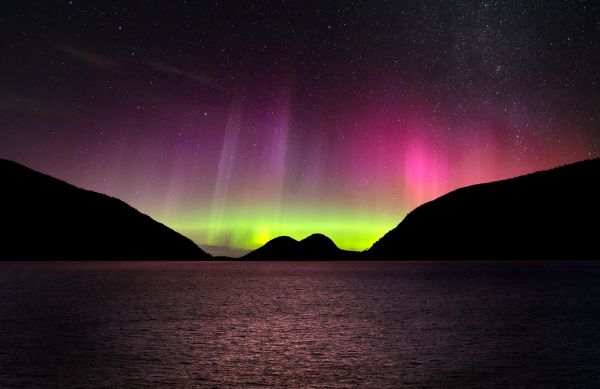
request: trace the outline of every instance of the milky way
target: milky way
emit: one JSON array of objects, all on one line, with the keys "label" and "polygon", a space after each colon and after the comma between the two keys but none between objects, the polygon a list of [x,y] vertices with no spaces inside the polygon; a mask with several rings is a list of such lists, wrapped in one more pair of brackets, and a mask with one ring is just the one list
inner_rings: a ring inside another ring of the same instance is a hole
[{"label": "milky way", "polygon": [[2,56],[0,63],[0,155],[83,187],[116,196],[188,236],[212,253],[234,253],[252,249],[281,234],[302,238],[314,232],[325,233],[343,248],[364,250],[416,206],[458,187],[510,177],[600,155],[599,105],[600,97],[600,7],[593,1],[498,1],[414,2],[265,2],[134,3],[66,1],[51,5],[44,2],[20,1],[0,4]]}]

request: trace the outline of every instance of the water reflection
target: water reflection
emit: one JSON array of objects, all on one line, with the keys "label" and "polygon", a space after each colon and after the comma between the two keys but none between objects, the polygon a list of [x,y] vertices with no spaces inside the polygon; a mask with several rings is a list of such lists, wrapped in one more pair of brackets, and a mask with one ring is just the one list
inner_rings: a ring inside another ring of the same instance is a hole
[{"label": "water reflection", "polygon": [[600,365],[600,331],[595,323],[600,317],[600,291],[595,279],[600,273],[600,263],[485,264],[471,263],[157,263],[119,263],[1,264],[0,282],[0,386],[149,386],[254,387],[397,387],[532,386],[555,387],[577,384],[596,387],[600,382],[596,367]]}]

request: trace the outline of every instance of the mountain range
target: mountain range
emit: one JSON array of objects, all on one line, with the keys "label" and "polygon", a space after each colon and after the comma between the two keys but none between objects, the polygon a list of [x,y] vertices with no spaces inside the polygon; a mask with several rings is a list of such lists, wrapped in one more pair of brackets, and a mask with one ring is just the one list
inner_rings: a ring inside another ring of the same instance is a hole
[{"label": "mountain range", "polygon": [[[246,260],[335,260],[339,259],[460,260],[600,259],[600,244],[598,240],[600,217],[600,158],[575,163],[510,179],[460,188],[414,209],[401,222],[366,251],[356,252],[339,249],[332,240],[321,234],[314,234],[299,241],[286,236],[276,238],[240,258]],[[0,176],[4,185],[0,195],[4,225],[3,240],[0,246],[0,259],[207,259],[211,257],[190,240],[119,200],[99,193],[81,189],[8,160],[0,160]]]},{"label": "mountain range", "polygon": [[0,194],[3,230],[0,246],[0,259],[18,259],[39,260],[52,259],[73,260],[84,259],[97,260],[188,259],[207,259],[212,257],[202,250],[192,241],[142,213],[118,199],[102,194],[78,188],[65,182],[43,174],[11,161],[0,159],[0,175],[2,183]]},{"label": "mountain range", "polygon": [[382,259],[483,259],[506,260],[537,259],[600,259],[600,159],[593,159],[510,179],[460,188],[418,207],[407,215],[397,227],[390,231],[365,252],[364,257]]}]

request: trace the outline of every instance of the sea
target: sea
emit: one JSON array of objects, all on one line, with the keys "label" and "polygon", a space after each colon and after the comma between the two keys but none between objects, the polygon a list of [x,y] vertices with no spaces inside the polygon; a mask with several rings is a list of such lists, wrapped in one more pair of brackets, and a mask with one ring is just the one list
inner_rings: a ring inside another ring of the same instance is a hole
[{"label": "sea", "polygon": [[152,387],[219,388],[600,388],[600,262],[244,262],[120,262],[52,262],[0,263],[0,387],[121,388]]}]

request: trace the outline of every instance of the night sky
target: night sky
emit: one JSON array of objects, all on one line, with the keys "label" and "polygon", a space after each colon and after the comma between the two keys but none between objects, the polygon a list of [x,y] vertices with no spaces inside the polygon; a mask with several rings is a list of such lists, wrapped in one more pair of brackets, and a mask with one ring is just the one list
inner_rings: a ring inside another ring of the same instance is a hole
[{"label": "night sky", "polygon": [[458,187],[510,177],[600,155],[600,7],[598,1],[367,1],[195,2],[31,1],[19,0],[0,3],[0,155],[74,184],[117,197],[191,238],[214,255],[254,248],[281,234],[302,238],[314,232],[324,233],[345,249],[366,249],[416,206]]}]

